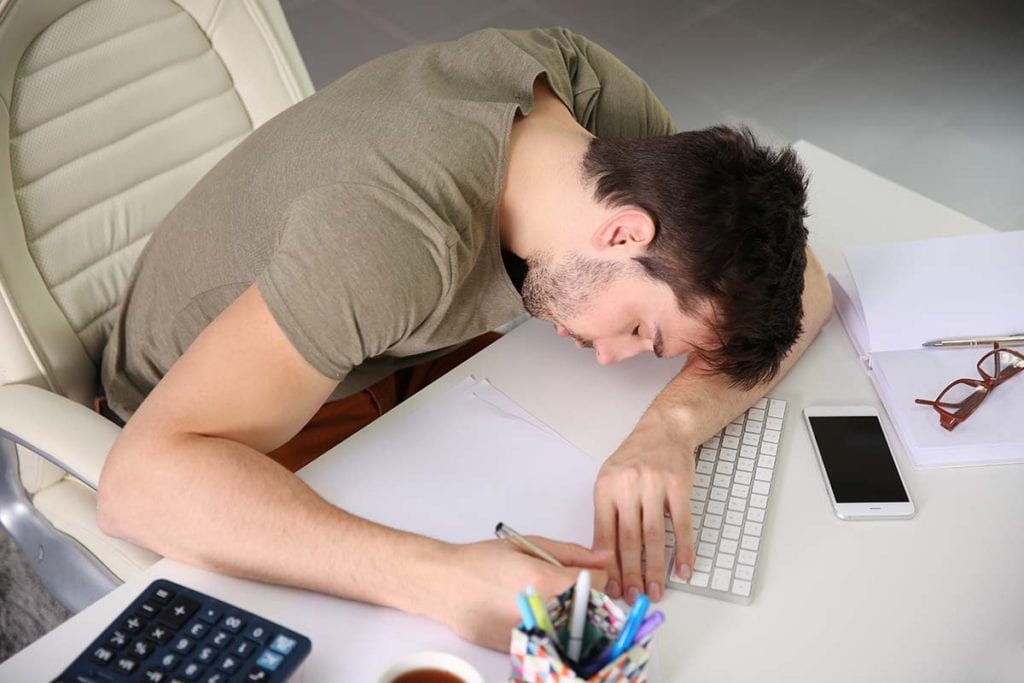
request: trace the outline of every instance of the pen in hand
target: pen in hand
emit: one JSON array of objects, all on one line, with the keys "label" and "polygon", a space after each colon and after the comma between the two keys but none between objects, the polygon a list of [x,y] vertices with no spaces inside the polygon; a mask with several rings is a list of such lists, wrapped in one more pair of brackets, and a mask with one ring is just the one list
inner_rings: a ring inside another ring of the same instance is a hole
[{"label": "pen in hand", "polygon": [[524,537],[506,524],[499,522],[495,529],[495,535],[500,539],[509,541],[526,553],[538,558],[546,561],[558,567],[565,567],[560,561],[548,552],[541,548]]}]

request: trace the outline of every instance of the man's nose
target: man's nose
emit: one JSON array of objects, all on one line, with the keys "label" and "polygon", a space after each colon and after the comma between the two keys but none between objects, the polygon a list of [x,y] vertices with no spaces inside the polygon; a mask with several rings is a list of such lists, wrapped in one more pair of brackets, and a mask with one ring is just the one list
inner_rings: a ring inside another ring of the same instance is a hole
[{"label": "man's nose", "polygon": [[595,341],[594,345],[595,349],[597,362],[603,366],[611,365],[630,358],[643,352],[646,349],[642,343],[618,343],[611,341]]}]

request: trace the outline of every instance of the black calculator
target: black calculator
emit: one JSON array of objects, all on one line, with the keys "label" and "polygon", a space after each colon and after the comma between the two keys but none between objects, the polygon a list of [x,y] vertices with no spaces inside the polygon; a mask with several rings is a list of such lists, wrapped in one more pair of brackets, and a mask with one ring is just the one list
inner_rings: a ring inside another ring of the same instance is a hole
[{"label": "black calculator", "polygon": [[291,677],[312,649],[310,639],[250,612],[162,578],[153,582],[94,640],[56,680],[61,683],[196,683],[283,682]]}]

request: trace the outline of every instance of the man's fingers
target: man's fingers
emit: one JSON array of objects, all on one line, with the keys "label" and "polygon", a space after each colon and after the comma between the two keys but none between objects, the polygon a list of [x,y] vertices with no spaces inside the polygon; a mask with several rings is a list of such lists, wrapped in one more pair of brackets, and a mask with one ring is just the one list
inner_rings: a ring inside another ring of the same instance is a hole
[{"label": "man's fingers", "polygon": [[642,569],[641,565],[643,548],[643,542],[640,507],[638,502],[633,508],[619,508],[618,523],[619,557],[622,576],[622,585],[623,595],[629,604],[633,604],[638,596],[644,592]]},{"label": "man's fingers", "polygon": [[674,564],[674,572],[682,578],[687,580],[692,573],[695,559],[692,521],[687,491],[681,487],[669,487],[667,494],[667,502],[676,541],[676,546]]},{"label": "man's fingers", "polygon": [[617,546],[617,511],[615,505],[609,498],[595,493],[594,509],[595,508],[593,548],[608,553],[607,574],[607,582],[604,591],[612,598],[622,597],[621,578],[618,562],[615,556],[615,550]]},{"label": "man's fingers", "polygon": [[645,497],[642,512],[643,536],[645,563],[644,572],[646,583],[643,592],[653,601],[659,600],[663,594],[663,587],[665,575],[665,501],[662,494]]}]

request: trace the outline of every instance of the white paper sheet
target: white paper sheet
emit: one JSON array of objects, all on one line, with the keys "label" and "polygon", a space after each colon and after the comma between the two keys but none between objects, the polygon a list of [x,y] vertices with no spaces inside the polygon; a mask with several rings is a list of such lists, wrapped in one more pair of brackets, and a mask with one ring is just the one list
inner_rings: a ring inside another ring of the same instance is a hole
[{"label": "white paper sheet", "polygon": [[[328,465],[317,460],[299,473],[302,478],[316,480],[318,493],[349,512],[394,527],[456,543],[493,539],[494,526],[501,520],[521,532],[591,545],[593,522],[592,486],[600,465],[486,382],[470,379],[399,421],[373,439],[352,448]],[[351,651],[363,653],[344,671],[306,671],[307,680],[374,681],[389,664],[404,654],[426,649],[438,649],[465,658],[481,670],[487,681],[508,680],[508,656],[471,645],[436,623],[420,617],[339,600],[316,617],[326,619]],[[322,596],[309,595],[309,610],[315,610]]]},{"label": "white paper sheet", "polygon": [[990,336],[1024,332],[1024,289],[1020,286],[1024,272],[1024,231],[1007,232],[851,247],[843,251],[854,281],[870,342],[869,353],[919,348],[922,342],[933,339],[966,336]]}]

